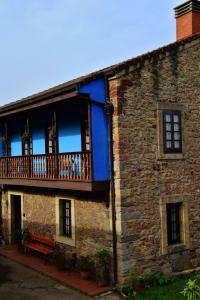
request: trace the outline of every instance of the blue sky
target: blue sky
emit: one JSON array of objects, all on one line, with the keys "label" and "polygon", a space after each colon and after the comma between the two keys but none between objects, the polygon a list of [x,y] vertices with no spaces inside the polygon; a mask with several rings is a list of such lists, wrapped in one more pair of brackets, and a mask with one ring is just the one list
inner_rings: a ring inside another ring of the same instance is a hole
[{"label": "blue sky", "polygon": [[133,0],[10,0],[0,0],[0,36],[1,40],[0,53],[0,104],[4,104],[35,93],[74,78],[113,64],[138,55],[175,41],[175,21],[173,8],[184,1],[178,0],[142,0],[138,1]]}]

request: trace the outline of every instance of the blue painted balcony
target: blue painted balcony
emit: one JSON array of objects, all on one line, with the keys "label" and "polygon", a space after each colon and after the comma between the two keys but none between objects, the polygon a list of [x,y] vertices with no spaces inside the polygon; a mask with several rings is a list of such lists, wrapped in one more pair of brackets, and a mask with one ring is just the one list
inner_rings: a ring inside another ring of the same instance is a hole
[{"label": "blue painted balcony", "polygon": [[[0,108],[0,185],[27,186],[86,191],[108,190],[109,182],[108,139],[107,117],[104,108],[104,101],[93,100],[90,94],[76,92],[72,92],[54,97],[49,97],[44,101],[35,101],[20,101]],[[88,89],[87,85],[84,89]]]}]

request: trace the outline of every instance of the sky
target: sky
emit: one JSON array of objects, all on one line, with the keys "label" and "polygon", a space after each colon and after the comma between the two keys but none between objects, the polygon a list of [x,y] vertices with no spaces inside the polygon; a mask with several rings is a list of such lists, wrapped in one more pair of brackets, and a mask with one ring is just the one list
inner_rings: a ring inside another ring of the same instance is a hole
[{"label": "sky", "polygon": [[181,0],[76,0],[0,0],[0,105],[14,101],[72,79],[139,55],[175,41],[175,21],[173,8],[184,1]]}]

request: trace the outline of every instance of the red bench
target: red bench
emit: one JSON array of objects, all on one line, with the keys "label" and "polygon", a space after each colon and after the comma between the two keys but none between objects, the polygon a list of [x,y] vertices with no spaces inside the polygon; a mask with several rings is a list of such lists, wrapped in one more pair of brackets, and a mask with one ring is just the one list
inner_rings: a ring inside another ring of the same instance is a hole
[{"label": "red bench", "polygon": [[33,250],[43,254],[45,257],[46,258],[55,251],[56,243],[55,241],[38,235],[34,233],[31,233],[30,238],[31,239],[27,242],[24,242],[23,245],[25,253],[27,253],[27,250]]}]

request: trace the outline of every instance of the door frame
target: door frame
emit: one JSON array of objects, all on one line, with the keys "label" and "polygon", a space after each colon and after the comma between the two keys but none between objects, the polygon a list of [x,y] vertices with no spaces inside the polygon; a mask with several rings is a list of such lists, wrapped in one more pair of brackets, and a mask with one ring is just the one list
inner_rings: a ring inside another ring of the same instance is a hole
[{"label": "door frame", "polygon": [[11,244],[12,238],[11,239],[12,235],[12,227],[11,212],[12,200],[11,202],[12,195],[16,195],[21,197],[21,227],[23,230],[23,193],[18,192],[14,191],[9,191],[8,194],[8,232],[9,244]]}]

